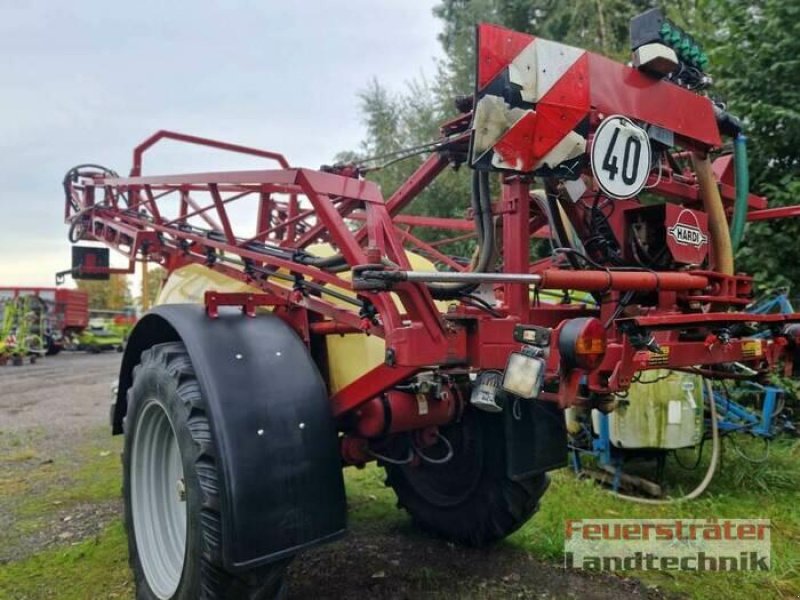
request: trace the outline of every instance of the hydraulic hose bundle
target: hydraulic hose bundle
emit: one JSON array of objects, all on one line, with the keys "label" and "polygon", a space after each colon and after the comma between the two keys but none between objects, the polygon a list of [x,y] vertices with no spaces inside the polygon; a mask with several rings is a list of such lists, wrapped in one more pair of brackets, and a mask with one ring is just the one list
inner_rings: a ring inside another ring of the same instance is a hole
[{"label": "hydraulic hose bundle", "polygon": [[[478,240],[477,257],[474,261],[472,271],[483,273],[490,270],[494,248],[494,228],[488,171],[473,171],[472,180],[471,207],[474,215],[475,225]],[[474,283],[428,283],[427,286],[434,298],[444,300],[457,298],[474,290],[479,285]]]},{"label": "hydraulic hose bundle", "polygon": [[[495,239],[489,178],[488,172],[475,170],[472,174],[471,201],[471,207],[474,217],[478,243],[477,256],[473,261],[472,271],[484,273],[490,269],[494,252]],[[478,284],[472,283],[427,283],[428,288],[435,299],[444,300],[455,299],[469,293],[476,288]],[[346,271],[350,267],[340,253],[329,257],[319,258],[306,255],[298,258],[299,262],[334,272]]]}]

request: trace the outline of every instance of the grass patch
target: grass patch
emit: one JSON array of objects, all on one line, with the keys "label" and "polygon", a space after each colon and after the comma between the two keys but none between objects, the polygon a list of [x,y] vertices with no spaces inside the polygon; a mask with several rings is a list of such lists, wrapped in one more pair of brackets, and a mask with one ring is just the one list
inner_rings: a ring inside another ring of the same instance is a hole
[{"label": "grass patch", "polygon": [[[727,446],[720,471],[706,494],[696,501],[668,506],[649,506],[622,501],[589,480],[579,480],[566,470],[553,473],[553,483],[543,500],[540,512],[508,540],[507,544],[559,565],[562,560],[565,519],[575,518],[769,518],[772,522],[772,571],[765,573],[713,574],[627,572],[623,575],[636,577],[667,592],[700,599],[739,598],[780,598],[800,595],[800,505],[797,494],[800,483],[800,444],[786,440],[774,442],[768,462],[760,464],[749,463]],[[23,560],[0,566],[0,598],[37,600],[47,598],[129,598],[133,596],[123,527],[116,521],[97,537],[66,548],[48,550]],[[55,511],[81,502],[100,502],[120,497],[120,438],[94,437],[73,457],[78,466],[66,475],[66,482],[42,487],[42,483],[64,468],[42,464],[31,471],[32,477],[23,484],[0,479],[0,493],[8,492],[24,499],[14,509],[13,527],[20,535],[39,527]],[[350,523],[400,535],[409,527],[409,516],[395,508],[394,492],[384,486],[384,472],[373,465],[363,469],[346,469]],[[665,479],[673,496],[690,491],[704,474],[705,459],[695,473],[684,471],[670,461]],[[758,456],[762,449],[760,442],[740,439],[740,449],[748,456]],[[418,572],[422,588],[431,589],[425,581],[439,579],[437,572]]]},{"label": "grass patch", "polygon": [[22,496],[26,494],[30,486],[28,482],[24,478],[17,476],[5,476],[0,478],[0,497],[5,498],[10,498],[13,496]]},{"label": "grass patch", "polygon": [[[797,491],[800,486],[800,445],[794,441],[780,440],[773,443],[769,460],[760,464],[750,463],[726,448],[720,469],[706,493],[697,500],[685,503],[657,506],[638,504],[616,498],[592,481],[578,479],[568,470],[553,473],[553,483],[543,499],[540,513],[511,537],[510,542],[541,557],[560,562],[563,558],[564,524],[566,519],[593,518],[766,518],[771,520],[772,569],[768,572],[720,573],[702,573],[626,572],[626,574],[658,586],[668,592],[683,594],[697,599],[740,598],[779,598],[800,595],[800,508],[797,501]],[[664,476],[673,496],[679,496],[691,490],[703,477],[707,463],[705,458],[696,471],[688,473],[671,461]],[[756,457],[762,446],[761,441],[740,439],[739,446]]]},{"label": "grass patch", "polygon": [[23,518],[31,516],[41,515],[54,507],[67,507],[74,504],[99,502],[119,498],[121,493],[121,469],[120,454],[122,437],[109,438],[102,441],[94,441],[82,447],[74,459],[78,466],[70,472],[63,474],[63,466],[50,463],[41,465],[32,476],[40,480],[66,476],[67,480],[63,485],[47,486],[43,493],[37,493],[36,497],[27,499],[18,509],[18,514]]},{"label": "grass patch", "polygon": [[37,451],[30,447],[26,447],[7,453],[4,458],[4,462],[12,463],[17,462],[25,462],[30,460],[37,459],[40,457]]},{"label": "grass patch", "polygon": [[0,597],[16,600],[35,600],[57,598],[61,600],[84,600],[88,598],[133,598],[133,587],[127,563],[126,539],[122,524],[118,522],[110,526],[98,537],[64,549],[49,550],[22,561],[0,566]]},{"label": "grass patch", "polygon": [[348,516],[351,521],[373,524],[378,523],[385,525],[400,525],[406,522],[405,512],[396,508],[396,498],[393,491],[384,485],[385,472],[372,464],[363,469],[349,468],[344,470],[347,489]]},{"label": "grass patch", "polygon": [[[8,551],[13,557],[15,548],[24,548],[25,538],[47,526],[59,513],[67,513],[77,505],[102,503],[120,498],[121,472],[119,454],[121,447],[121,438],[111,438],[103,428],[102,435],[91,431],[87,441],[72,452],[58,455],[55,460],[33,461],[23,466],[17,461],[9,461],[5,455],[0,463],[0,509],[4,514],[2,518],[5,528],[0,534],[3,555]],[[13,444],[21,450],[29,446]]]},{"label": "grass patch", "polygon": [[20,431],[8,431],[0,430],[0,468],[4,470],[15,467],[25,462],[40,458],[39,450],[37,448],[40,444],[44,436],[43,431],[39,428]]}]

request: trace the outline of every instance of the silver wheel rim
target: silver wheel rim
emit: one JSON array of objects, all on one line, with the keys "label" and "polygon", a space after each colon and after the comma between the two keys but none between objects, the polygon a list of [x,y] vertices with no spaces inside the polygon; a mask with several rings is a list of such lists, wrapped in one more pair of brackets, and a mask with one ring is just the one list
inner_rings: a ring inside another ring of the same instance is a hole
[{"label": "silver wheel rim", "polygon": [[163,405],[156,400],[147,403],[138,419],[132,446],[131,474],[131,503],[133,526],[139,559],[149,586],[158,598],[165,600],[172,597],[179,585],[184,565],[186,542],[186,508],[184,475],[180,451],[172,424]]}]

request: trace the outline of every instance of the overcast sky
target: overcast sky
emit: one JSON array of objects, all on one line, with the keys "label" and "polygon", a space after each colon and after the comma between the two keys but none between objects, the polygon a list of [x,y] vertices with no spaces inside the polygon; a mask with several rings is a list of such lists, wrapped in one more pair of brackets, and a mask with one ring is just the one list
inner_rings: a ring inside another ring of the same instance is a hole
[{"label": "overcast sky", "polygon": [[[61,185],[65,171],[78,163],[95,162],[127,174],[132,146],[158,129],[168,129],[281,151],[294,165],[317,167],[340,151],[355,148],[364,135],[357,95],[373,77],[397,91],[411,78],[433,74],[439,25],[430,12],[436,0],[363,0],[161,1],[110,2],[106,0],[0,0],[0,189],[2,208],[0,236],[0,285],[52,285],[54,272],[70,266]],[[155,173],[255,167],[252,163],[178,153],[174,147],[152,155],[143,170]]]}]

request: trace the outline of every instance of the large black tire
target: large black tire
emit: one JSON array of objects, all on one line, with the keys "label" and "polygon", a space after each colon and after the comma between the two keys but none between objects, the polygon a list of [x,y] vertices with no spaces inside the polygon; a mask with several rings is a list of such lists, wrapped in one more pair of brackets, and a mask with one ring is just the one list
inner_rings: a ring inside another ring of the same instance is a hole
[{"label": "large black tire", "polygon": [[[456,543],[472,546],[484,546],[504,538],[524,524],[538,510],[539,501],[550,483],[545,472],[521,481],[514,481],[507,476],[503,415],[468,410],[460,422],[442,428],[441,432],[450,442],[454,451],[452,459],[442,464],[421,463],[417,465],[400,465],[384,464],[387,474],[386,483],[394,489],[398,499],[398,506],[404,508],[421,529]],[[432,448],[429,454],[442,453]]]},{"label": "large black tire", "polygon": [[[129,562],[134,575],[138,600],[160,600],[165,595],[155,593],[144,567],[141,552],[148,550],[145,542],[140,549],[137,539],[137,525],[132,494],[132,460],[136,451],[142,457],[141,450],[133,448],[137,439],[146,439],[136,434],[142,415],[158,412],[157,403],[168,417],[179,451],[183,474],[180,497],[185,499],[185,549],[178,588],[168,597],[175,600],[216,599],[237,599],[260,600],[283,597],[285,590],[283,579],[288,559],[235,575],[226,571],[222,559],[222,546],[220,504],[220,480],[217,468],[217,455],[203,398],[189,357],[182,342],[158,344],[143,352],[140,364],[135,367],[133,383],[128,392],[128,409],[124,424],[125,431],[123,492],[125,500],[125,523],[128,536]],[[144,524],[139,524],[140,535],[144,535]]]}]

